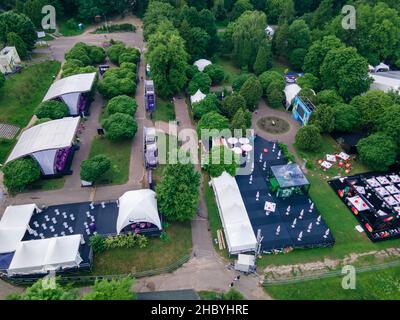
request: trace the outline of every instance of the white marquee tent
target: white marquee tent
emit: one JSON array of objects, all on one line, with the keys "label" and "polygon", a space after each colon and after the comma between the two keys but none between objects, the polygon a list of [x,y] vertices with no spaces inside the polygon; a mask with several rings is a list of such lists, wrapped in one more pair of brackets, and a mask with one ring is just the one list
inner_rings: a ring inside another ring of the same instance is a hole
[{"label": "white marquee tent", "polygon": [[257,242],[238,186],[235,178],[230,175],[225,171],[220,177],[214,178],[210,181],[213,187],[219,212],[224,230],[229,252],[231,254],[238,254],[244,252],[255,251]]},{"label": "white marquee tent", "polygon": [[118,234],[127,226],[133,223],[146,222],[151,223],[156,226],[161,230],[162,228],[157,207],[156,193],[149,189],[143,189],[139,190],[129,191],[122,195],[119,199],[119,209],[117,221],[117,232]]},{"label": "white marquee tent", "polygon": [[50,121],[35,126],[23,132],[13,150],[5,163],[27,156],[32,156],[39,164],[44,175],[50,175],[55,173],[55,168],[54,164],[57,151],[62,148],[66,148],[71,146],[73,142],[80,122],[80,118],[67,117],[66,118]]},{"label": "white marquee tent", "polygon": [[47,101],[59,98],[63,100],[68,107],[71,115],[78,115],[78,104],[80,96],[83,93],[91,91],[94,81],[95,81],[96,73],[88,73],[82,74],[74,75],[61,79],[53,83],[50,87],[48,91],[43,100],[43,101]]},{"label": "white marquee tent", "polygon": [[384,72],[376,73],[371,74],[371,76],[374,80],[370,87],[370,90],[375,90],[373,89],[381,90],[385,92],[391,91],[392,90],[396,91],[400,91],[400,72],[398,71],[392,71],[388,72]]},{"label": "white marquee tent", "polygon": [[194,66],[196,66],[200,72],[203,72],[204,70],[207,66],[212,64],[212,62],[206,59],[200,59],[194,62]]},{"label": "white marquee tent", "polygon": [[379,65],[375,66],[375,72],[385,72],[390,71],[390,67],[382,62]]},{"label": "white marquee tent", "polygon": [[37,208],[35,204],[28,204],[26,205],[8,206],[5,211],[0,221],[0,254],[14,252],[23,238],[26,232],[29,227],[29,223],[32,216]]},{"label": "white marquee tent", "polygon": [[199,102],[203,100],[206,96],[206,95],[201,92],[199,88],[196,93],[190,97],[191,103],[191,104]]},{"label": "white marquee tent", "polygon": [[285,87],[284,91],[286,99],[286,109],[288,109],[291,105],[292,104],[294,99],[301,90],[301,88],[299,85],[295,84],[290,84]]},{"label": "white marquee tent", "polygon": [[72,235],[70,236],[58,237],[46,239],[20,242],[16,250],[8,270],[7,271],[9,276],[27,274],[48,273],[46,272],[70,268],[78,267],[82,261],[79,251],[82,239],[82,235]]}]

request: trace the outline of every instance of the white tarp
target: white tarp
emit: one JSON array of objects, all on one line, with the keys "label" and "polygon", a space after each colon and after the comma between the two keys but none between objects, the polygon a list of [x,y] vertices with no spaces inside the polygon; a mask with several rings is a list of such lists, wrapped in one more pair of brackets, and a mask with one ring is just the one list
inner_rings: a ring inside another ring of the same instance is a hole
[{"label": "white tarp", "polygon": [[375,70],[375,72],[390,71],[390,67],[382,62],[374,68]]},{"label": "white tarp", "polygon": [[203,72],[204,70],[207,66],[212,64],[212,62],[206,59],[200,59],[194,62],[194,66],[196,66],[200,72]]},{"label": "white tarp", "polygon": [[191,104],[199,102],[203,100],[206,96],[206,95],[201,92],[199,88],[195,94],[190,97],[191,103]]},{"label": "white tarp", "polygon": [[17,247],[23,238],[27,229],[29,225],[30,220],[34,212],[37,208],[35,204],[26,204],[28,205],[8,206],[6,209],[0,221],[0,253],[7,253],[15,251]]},{"label": "white tarp", "polygon": [[123,194],[119,199],[119,209],[117,221],[117,232],[118,234],[127,226],[133,223],[146,222],[151,223],[156,226],[161,230],[162,228],[157,207],[156,193],[149,189],[142,189],[140,190],[130,191]]},{"label": "white tarp", "polygon": [[42,171],[44,175],[50,175],[55,174],[55,157],[57,153],[58,149],[54,149],[52,150],[48,150],[37,152],[32,154],[32,156],[40,165]]},{"label": "white tarp", "polygon": [[58,80],[53,83],[44,97],[43,101],[51,100],[62,96],[67,94],[76,93],[82,93],[91,91],[96,75],[96,73],[87,73],[83,74],[74,75]]},{"label": "white tarp", "polygon": [[284,91],[286,99],[286,108],[289,108],[292,103],[294,99],[301,90],[301,88],[299,85],[295,84],[290,84],[285,87]]},{"label": "white tarp", "polygon": [[214,178],[211,181],[214,191],[222,223],[224,230],[229,252],[231,254],[237,254],[243,252],[255,251],[257,242],[255,235],[253,230],[238,186],[235,178],[230,175],[225,171],[220,177]]},{"label": "white tarp", "polygon": [[82,260],[80,256],[79,251],[82,235],[71,235],[71,236],[48,238],[50,239],[35,240],[20,242],[16,250],[8,270],[8,275],[26,274],[45,273],[51,270],[58,270],[68,268],[78,267]]},{"label": "white tarp", "polygon": [[74,118],[70,117],[66,118],[50,121],[33,127],[23,132],[14,148],[6,162],[7,163],[16,159],[30,155],[36,152],[55,149],[65,148],[71,146],[76,134],[80,121],[79,117]]},{"label": "white tarp", "polygon": [[81,93],[69,93],[71,94],[66,94],[61,97],[64,102],[68,107],[69,109],[70,115],[78,115],[78,104]]}]

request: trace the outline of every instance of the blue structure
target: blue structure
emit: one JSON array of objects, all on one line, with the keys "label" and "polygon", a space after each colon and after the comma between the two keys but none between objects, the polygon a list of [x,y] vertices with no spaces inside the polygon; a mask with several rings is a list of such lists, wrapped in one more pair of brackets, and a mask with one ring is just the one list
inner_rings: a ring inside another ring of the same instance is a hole
[{"label": "blue structure", "polygon": [[315,107],[311,101],[307,98],[303,98],[303,99],[298,96],[297,95],[294,99],[293,106],[293,115],[294,119],[301,122],[304,127],[307,124],[312,113],[315,109]]},{"label": "blue structure", "polygon": [[146,112],[154,112],[156,108],[156,100],[155,93],[154,84],[153,80],[145,80],[144,87],[144,98],[145,102]]}]

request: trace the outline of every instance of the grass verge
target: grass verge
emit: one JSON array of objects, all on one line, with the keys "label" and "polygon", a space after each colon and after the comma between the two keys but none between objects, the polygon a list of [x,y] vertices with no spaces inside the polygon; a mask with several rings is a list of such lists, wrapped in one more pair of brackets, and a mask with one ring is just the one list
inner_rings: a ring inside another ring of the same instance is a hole
[{"label": "grass verge", "polygon": [[162,99],[157,97],[156,100],[156,109],[154,113],[152,114],[152,118],[153,122],[159,121],[163,121],[167,122],[172,121],[176,119],[175,111],[175,107],[174,106],[171,102],[163,100]]}]

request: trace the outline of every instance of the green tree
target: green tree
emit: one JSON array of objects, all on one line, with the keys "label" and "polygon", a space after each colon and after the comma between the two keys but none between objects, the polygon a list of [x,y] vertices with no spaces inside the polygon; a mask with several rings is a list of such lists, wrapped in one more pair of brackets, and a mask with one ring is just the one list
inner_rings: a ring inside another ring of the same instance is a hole
[{"label": "green tree", "polygon": [[273,51],[278,58],[284,59],[288,58],[288,42],[289,30],[289,26],[286,22],[280,26],[277,30],[274,36],[272,43],[272,47]]},{"label": "green tree", "polygon": [[69,115],[69,110],[67,106],[62,102],[53,100],[48,100],[50,101],[45,101],[40,104],[36,109],[35,111],[35,115],[40,119],[44,118],[48,118],[53,120],[58,119],[60,119]]},{"label": "green tree", "polygon": [[105,279],[100,280],[98,279],[96,280],[91,292],[88,293],[83,296],[83,300],[136,300],[136,294],[133,290],[134,280],[133,278],[128,276],[124,278],[118,279],[109,280]]},{"label": "green tree", "polygon": [[383,110],[382,114],[378,116],[377,123],[377,129],[393,139],[393,141],[397,142],[398,146],[400,146],[400,105],[391,105],[393,106],[387,107]]},{"label": "green tree", "polygon": [[271,47],[268,43],[264,43],[266,44],[260,46],[257,53],[256,59],[254,64],[253,69],[256,75],[259,75],[268,70],[272,68],[272,54]]},{"label": "green tree", "polygon": [[322,139],[319,128],[316,126],[311,124],[303,127],[298,131],[295,138],[295,142],[298,148],[305,151],[316,151],[320,148],[322,143]]},{"label": "green tree", "polygon": [[361,123],[364,128],[375,128],[378,121],[379,117],[384,111],[387,108],[392,105],[392,100],[390,96],[380,90],[369,90],[365,95],[359,96],[354,97],[351,101],[351,105],[357,108],[360,113],[361,117]]},{"label": "green tree", "polygon": [[204,165],[204,169],[208,172],[211,177],[218,177],[225,171],[231,175],[231,176],[235,176],[239,163],[239,159],[232,151],[225,147],[213,147],[210,153],[206,163]]},{"label": "green tree", "polygon": [[323,104],[319,104],[313,112],[310,119],[310,124],[313,124],[319,128],[321,133],[328,133],[332,132],[335,128],[335,114],[333,108],[328,105]]},{"label": "green tree", "polygon": [[356,49],[348,47],[349,48],[342,48],[330,50],[326,56],[320,70],[322,83],[325,89],[336,89],[339,94],[347,100],[351,99],[351,98],[367,91],[372,81],[368,74],[368,62],[357,53]]},{"label": "green tree", "polygon": [[311,41],[311,37],[309,28],[305,21],[302,19],[296,19],[290,26],[288,32],[288,39],[287,37],[289,53],[290,52],[291,52],[295,49],[307,49],[310,45]]},{"label": "green tree", "polygon": [[124,63],[118,68],[114,68],[107,71],[103,76],[103,80],[99,82],[98,89],[99,91],[105,98],[110,99],[116,96],[123,95],[134,95],[136,90],[136,75],[134,67],[133,68],[134,64],[128,63]]},{"label": "green tree", "polygon": [[245,297],[240,292],[233,288],[232,288],[228,290],[228,291],[223,294],[223,300],[245,300]]},{"label": "green tree", "polygon": [[342,97],[334,90],[323,90],[319,92],[318,92],[315,98],[315,102],[317,105],[320,104],[326,104],[332,106],[343,103],[344,102]]},{"label": "green tree", "polygon": [[14,46],[16,49],[21,59],[24,60],[28,58],[28,53],[27,48],[25,43],[22,39],[18,34],[14,32],[11,32],[7,34],[7,45],[10,46]]},{"label": "green tree", "polygon": [[175,164],[167,164],[164,169],[160,183],[156,186],[158,209],[169,221],[190,221],[196,214],[199,202],[199,197],[200,175],[195,169],[194,165],[190,163],[186,164],[179,163]]},{"label": "green tree", "polygon": [[111,167],[111,162],[109,158],[102,154],[100,154],[86,160],[82,161],[81,166],[81,170],[80,174],[81,180],[92,182],[95,182],[107,172]]},{"label": "green tree", "polygon": [[209,34],[203,29],[199,27],[190,27],[189,23],[185,19],[180,26],[180,34],[185,41],[188,54],[190,55],[192,60],[196,60],[207,56],[207,51],[210,45],[211,38]]},{"label": "green tree", "polygon": [[396,145],[392,138],[388,136],[383,133],[378,132],[371,135],[366,138],[360,140],[357,145],[357,148],[361,161],[365,163],[367,166],[373,170],[385,171],[388,170],[388,167],[395,163],[396,155]]},{"label": "green tree", "polygon": [[107,110],[109,115],[117,113],[124,113],[133,116],[135,115],[137,109],[137,105],[136,101],[132,98],[128,96],[124,95],[120,95],[122,96],[117,96],[111,99],[107,104]]},{"label": "green tree", "polygon": [[242,73],[235,77],[232,82],[232,87],[233,91],[237,92],[240,91],[240,90],[243,85],[249,78],[253,77],[253,75],[249,73]]},{"label": "green tree", "polygon": [[245,136],[246,132],[246,129],[250,129],[252,120],[252,115],[249,111],[242,108],[240,108],[235,114],[232,120],[231,125],[231,130],[234,132],[235,129],[240,129],[243,136]]},{"label": "green tree", "polygon": [[254,111],[258,102],[261,98],[263,91],[260,81],[257,78],[251,77],[244,83],[240,90],[240,94],[244,97],[247,106],[250,111]]},{"label": "green tree", "polygon": [[235,91],[230,95],[225,98],[222,104],[221,108],[224,115],[230,119],[232,119],[239,109],[246,109],[246,101],[243,96],[239,93]]},{"label": "green tree", "polygon": [[209,92],[212,81],[210,77],[207,73],[200,72],[195,74],[191,81],[189,82],[188,91],[190,95],[194,95],[198,90],[205,94]]},{"label": "green tree", "polygon": [[34,25],[30,19],[25,15],[16,13],[12,11],[7,11],[7,12],[0,14],[0,43],[7,43],[7,34],[13,32],[17,34],[24,42],[28,51],[31,51],[34,47],[37,37]]},{"label": "green tree", "polygon": [[219,108],[218,105],[219,105],[217,96],[215,94],[211,93],[207,94],[205,98],[199,102],[195,103],[193,103],[192,108],[193,115],[196,120],[198,120],[204,115],[210,112],[219,112]]},{"label": "green tree", "polygon": [[223,67],[219,65],[213,64],[206,66],[204,70],[205,73],[208,74],[212,81],[212,85],[213,83],[214,85],[222,83],[225,77],[225,73]]},{"label": "green tree", "polygon": [[267,98],[268,105],[273,108],[279,108],[283,106],[284,105],[285,97],[284,92],[281,90],[276,89],[276,85],[275,87],[274,85],[275,82],[271,84],[268,91]]},{"label": "green tree", "polygon": [[237,0],[234,5],[231,14],[231,20],[235,20],[239,18],[244,12],[253,10],[253,7],[249,0]]},{"label": "green tree", "polygon": [[164,2],[160,1],[151,1],[149,4],[145,14],[143,18],[144,34],[144,38],[148,41],[149,36],[156,33],[159,24],[167,20],[170,21],[174,21],[176,17],[176,9],[169,3]]},{"label": "green tree", "polygon": [[261,84],[264,94],[266,94],[269,87],[272,82],[275,82],[278,90],[283,91],[285,87],[285,81],[283,76],[277,72],[275,71],[266,71],[259,76],[259,80]]},{"label": "green tree", "polygon": [[266,6],[265,11],[267,15],[268,21],[269,23],[274,25],[278,24],[281,20],[287,21],[292,19],[294,15],[294,4],[292,0],[267,0],[266,2]]},{"label": "green tree", "polygon": [[295,70],[301,70],[302,67],[304,62],[304,57],[306,56],[307,52],[307,50],[303,48],[295,48],[289,55],[289,61],[292,66]]},{"label": "green tree", "polygon": [[[199,137],[203,136],[202,135],[202,130],[214,130],[221,131],[229,128],[229,123],[228,119],[216,112],[210,112],[202,116],[198,123],[197,128],[197,132]],[[212,134],[213,136],[213,132],[209,132]]]},{"label": "green tree", "polygon": [[335,130],[342,132],[354,132],[358,130],[361,126],[360,115],[359,111],[354,106],[347,104],[338,104],[333,108],[335,115]]},{"label": "green tree", "polygon": [[305,73],[305,74],[297,79],[297,83],[301,88],[305,88],[312,89],[315,91],[319,91],[320,87],[321,86],[320,81],[317,77],[310,73]]},{"label": "green tree", "polygon": [[130,115],[121,113],[115,113],[108,117],[107,119],[103,120],[102,125],[106,132],[105,137],[111,140],[117,140],[130,139],[134,137],[137,131],[138,127],[136,120]]},{"label": "green tree", "polygon": [[3,87],[6,81],[6,79],[3,73],[0,72],[0,88]]},{"label": "green tree", "polygon": [[28,186],[40,178],[40,169],[38,164],[31,158],[24,159],[20,159],[10,162],[5,165],[3,169],[4,179],[4,184],[9,191],[13,193],[16,192],[22,192]]}]

